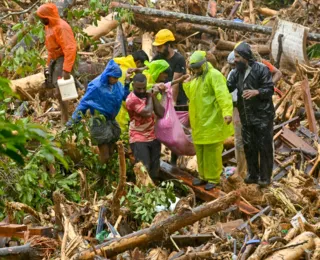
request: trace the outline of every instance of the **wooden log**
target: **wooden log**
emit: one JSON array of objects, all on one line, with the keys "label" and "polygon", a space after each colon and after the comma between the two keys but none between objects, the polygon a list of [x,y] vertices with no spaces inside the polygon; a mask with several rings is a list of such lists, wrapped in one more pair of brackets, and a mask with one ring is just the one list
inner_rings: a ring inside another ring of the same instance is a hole
[{"label": "wooden log", "polygon": [[[27,77],[11,81],[10,84],[11,89],[16,93],[19,94],[22,100],[30,100],[30,96],[33,97],[38,93],[43,93],[49,90],[43,86],[45,79],[43,71],[36,74],[28,76]],[[90,81],[102,73],[105,68],[105,64],[101,63],[80,62],[78,68],[79,80],[86,81]]]},{"label": "wooden log", "polygon": [[[226,209],[233,204],[239,199],[239,194],[236,192],[231,192],[225,196],[195,208],[192,210],[187,210],[171,217],[161,222],[150,227],[128,235],[100,245],[95,248],[95,250],[99,255],[106,254],[108,258],[123,252],[152,242],[161,240],[178,230],[186,226],[193,224],[201,219],[212,215],[222,210]],[[96,253],[90,249],[82,252],[74,256],[72,259],[93,259]]]},{"label": "wooden log", "polygon": [[103,17],[97,22],[97,26],[93,25],[91,25],[84,29],[83,31],[87,34],[94,40],[96,40],[103,36],[107,35],[108,33],[117,28],[118,24],[118,21],[114,19],[116,13],[110,13],[108,16],[104,17]]},{"label": "wooden log", "polygon": [[198,32],[197,31],[209,34],[214,36],[218,36],[218,30],[215,29],[210,26],[204,25],[195,24],[184,22],[180,22],[179,23],[177,19],[172,19],[158,18],[147,15],[141,14],[134,14],[134,23],[137,27],[145,29],[147,31],[157,32],[165,27],[166,28],[170,30],[176,34],[177,33],[185,35],[189,35],[194,32]]},{"label": "wooden log", "polygon": [[269,8],[263,7],[259,8],[256,9],[259,14],[267,16],[277,16],[279,13],[279,11],[273,10]]},{"label": "wooden log", "polygon": [[113,199],[111,211],[112,211],[112,215],[111,219],[113,224],[115,223],[117,219],[120,214],[120,200],[123,195],[124,195],[126,179],[126,165],[124,147],[124,146],[121,140],[117,142],[119,161],[119,182],[116,190],[114,194]]},{"label": "wooden log", "polygon": [[9,218],[9,223],[13,223],[14,219],[13,214],[14,211],[23,211],[33,216],[37,221],[42,222],[43,222],[43,215],[40,213],[39,213],[29,206],[25,204],[17,202],[7,202],[6,205],[6,210],[8,214]]},{"label": "wooden log", "polygon": [[254,2],[253,0],[249,0],[249,5],[250,17],[250,21],[253,25],[254,24],[256,23],[255,14],[254,6]]},{"label": "wooden log", "polygon": [[185,260],[202,259],[213,259],[213,253],[212,255],[211,251],[205,251],[201,252],[193,252],[189,253],[177,258],[174,259],[178,260]]},{"label": "wooden log", "polygon": [[228,50],[232,51],[234,48],[236,44],[235,42],[223,40],[220,39],[215,42],[216,44],[216,49],[224,50]]},{"label": "wooden log", "polygon": [[314,253],[312,257],[312,260],[316,260],[320,259],[320,238],[316,238],[315,241],[315,249]]},{"label": "wooden log", "polygon": [[268,260],[295,260],[300,259],[300,258],[303,254],[305,250],[312,250],[315,246],[315,240],[317,237],[314,233],[310,232],[304,232],[289,242],[286,246],[287,248],[274,253],[270,256],[265,259]]},{"label": "wooden log", "polygon": [[154,55],[153,54],[153,48],[152,44],[153,40],[151,35],[149,34],[151,33],[144,33],[142,36],[142,50],[145,51],[149,58],[151,60]]},{"label": "wooden log", "polygon": [[0,259],[9,260],[24,260],[39,259],[39,257],[36,257],[36,255],[33,248],[32,250],[32,248],[30,243],[27,243],[27,244],[20,246],[16,246],[10,247],[0,248]]},{"label": "wooden log", "polygon": [[64,233],[61,245],[61,260],[67,260],[66,253],[66,248],[68,235],[69,225],[69,219],[66,219],[65,223],[64,224]]},{"label": "wooden log", "polygon": [[235,1],[234,5],[227,19],[229,20],[233,19],[234,16],[241,4],[241,2],[239,1]]},{"label": "wooden log", "polygon": [[[233,22],[233,21],[219,19],[215,18],[198,16],[199,15],[191,15],[182,13],[167,11],[163,11],[155,9],[129,5],[130,4],[123,4],[116,2],[111,2],[110,8],[121,8],[133,11],[135,13],[139,13],[147,15],[159,17],[179,19],[178,20],[192,23],[209,25],[218,27],[238,30],[240,31],[253,32],[265,34],[272,34],[272,27]],[[309,33],[307,39],[314,41],[320,41],[320,34],[313,33]]]},{"label": "wooden log", "polygon": [[[234,48],[236,44],[235,42],[223,40],[222,41],[221,39],[216,41],[216,49],[219,50],[227,50],[231,52]],[[257,52],[261,55],[266,55],[270,54],[270,47],[267,45],[260,44],[258,45],[251,45],[252,50],[258,51]]]},{"label": "wooden log", "polygon": [[33,96],[40,91],[44,82],[45,82],[45,78],[43,73],[36,73],[38,74],[31,75],[27,77],[11,81],[10,86],[14,92],[18,93],[20,96],[22,100],[26,100],[30,99],[22,92],[24,91],[28,93],[29,95]]},{"label": "wooden log", "polygon": [[303,96],[305,107],[306,112],[307,116],[308,124],[310,131],[316,134],[316,135],[318,134],[315,116],[312,104],[310,89],[308,79],[304,79],[301,84],[301,87],[303,92]]}]

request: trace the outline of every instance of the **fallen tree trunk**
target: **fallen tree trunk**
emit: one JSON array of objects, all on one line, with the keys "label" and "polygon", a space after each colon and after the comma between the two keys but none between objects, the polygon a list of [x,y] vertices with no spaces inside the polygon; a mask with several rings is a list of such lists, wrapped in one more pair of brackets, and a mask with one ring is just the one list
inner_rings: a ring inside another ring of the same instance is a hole
[{"label": "fallen tree trunk", "polygon": [[116,20],[114,18],[116,14],[117,13],[111,13],[105,17],[103,17],[97,22],[97,26],[93,25],[91,25],[84,29],[83,31],[94,40],[96,40],[100,38],[102,36],[106,35],[113,30],[117,28],[119,22]]},{"label": "fallen tree trunk", "polygon": [[285,246],[289,248],[278,251],[274,253],[269,257],[266,258],[266,260],[293,260],[300,259],[300,258],[303,254],[305,250],[312,250],[315,246],[315,238],[318,238],[317,237],[314,233],[310,232],[304,232],[295,238],[289,243]]},{"label": "fallen tree trunk", "polygon": [[[42,91],[45,92],[47,89],[42,85],[45,81],[44,73],[41,72],[36,74],[23,78],[11,81],[10,86],[15,93],[19,94],[22,100],[30,100],[30,96],[33,97],[38,93]],[[80,62],[76,76],[78,79],[85,83],[90,81],[102,73],[105,68],[105,64],[97,63],[84,62]]]},{"label": "fallen tree trunk", "polygon": [[218,30],[216,30],[206,25],[202,25],[184,22],[180,22],[179,23],[177,19],[156,18],[149,15],[147,15],[136,13],[138,14],[134,14],[134,23],[137,27],[142,28],[148,31],[151,31],[156,32],[164,28],[164,27],[174,32],[175,33],[177,33],[185,35],[189,35],[197,31],[206,33],[211,35],[218,36],[219,34]]},{"label": "fallen tree trunk", "polygon": [[161,240],[178,230],[186,226],[193,224],[203,218],[213,215],[213,214],[226,209],[231,205],[235,203],[239,198],[238,192],[232,192],[227,195],[193,209],[194,210],[187,210],[171,217],[161,222],[150,227],[117,239],[107,242],[95,247],[95,250],[90,249],[82,252],[74,256],[72,259],[93,259],[96,253],[100,255],[104,254],[108,257],[111,257],[128,250],[156,241]]},{"label": "fallen tree trunk", "polygon": [[32,96],[39,92],[45,80],[44,74],[42,73],[38,73],[27,77],[11,81],[11,89],[15,92],[19,94],[22,99],[27,99],[29,98],[25,97],[23,92],[19,91],[19,89],[21,89],[26,92]]},{"label": "fallen tree trunk", "polygon": [[267,16],[277,16],[279,13],[279,11],[273,10],[269,8],[263,7],[265,8],[258,8],[257,11],[260,15],[261,14]]},{"label": "fallen tree trunk", "polygon": [[42,259],[36,256],[35,250],[32,248],[30,243],[28,243],[26,244],[21,246],[17,246],[1,248],[0,251],[0,259],[2,259],[11,260],[9,259],[15,260]]},{"label": "fallen tree trunk", "polygon": [[[163,11],[151,8],[147,8],[138,6],[134,6],[127,4],[123,4],[116,2],[111,2],[110,8],[121,8],[130,10],[134,12],[134,13],[138,13],[153,16],[178,19],[181,21],[189,22],[191,23],[209,25],[224,28],[233,29],[241,31],[253,32],[265,34],[272,34],[272,27],[251,24],[239,23],[231,21],[208,17],[204,17],[196,15],[191,15],[187,14],[168,11]],[[308,33],[308,39],[314,41],[320,41],[320,34],[312,33]]]},{"label": "fallen tree trunk", "polygon": [[[222,50],[226,50],[231,51],[233,50],[236,44],[235,42],[223,40],[220,39],[215,42],[216,44],[216,49]],[[257,51],[260,55],[266,55],[270,54],[270,49],[268,45],[259,44],[257,45],[251,45],[251,47],[252,49]]]}]

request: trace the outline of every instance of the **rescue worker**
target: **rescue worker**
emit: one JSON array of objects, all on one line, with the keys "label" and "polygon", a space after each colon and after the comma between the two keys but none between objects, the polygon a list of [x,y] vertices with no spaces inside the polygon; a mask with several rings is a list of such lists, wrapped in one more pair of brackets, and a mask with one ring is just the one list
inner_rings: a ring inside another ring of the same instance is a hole
[{"label": "rescue worker", "polygon": [[233,134],[232,117],[232,99],[227,87],[225,78],[218,70],[214,69],[210,63],[206,59],[206,52],[202,51],[195,51],[190,58],[189,66],[194,75],[192,80],[182,85],[189,100],[189,114],[192,133],[192,138],[195,146],[198,165],[199,177],[193,180],[193,185],[197,186],[205,184],[205,189],[210,190],[216,187],[220,182],[220,176],[223,170],[222,159],[223,143],[225,139]]},{"label": "rescue worker", "polygon": [[145,63],[147,69],[142,72],[146,76],[147,80],[147,88],[148,90],[152,88],[156,83],[163,83],[168,82],[168,78],[170,73],[171,73],[171,69],[168,63],[164,60],[154,60],[154,61]]},{"label": "rescue worker", "polygon": [[[234,135],[235,139],[235,155],[237,162],[237,173],[243,178],[245,178],[247,171],[247,166],[245,157],[244,148],[241,131],[242,127],[237,106],[237,89],[232,92],[233,103],[234,107],[233,114],[233,121],[235,133]],[[261,58],[258,53],[253,53],[258,62],[260,62],[267,66],[271,73],[273,82],[276,85],[279,80],[281,79],[282,75],[281,71],[276,68],[269,62]],[[235,56],[233,50],[228,56],[227,60],[232,69],[228,75],[228,79],[235,70],[235,62],[234,64]],[[276,92],[276,87],[275,90]]]},{"label": "rescue worker", "polygon": [[263,64],[255,61],[254,56],[249,45],[244,42],[237,44],[234,50],[235,56],[235,70],[228,79],[228,87],[231,93],[236,89],[238,90],[237,97],[237,105],[242,126],[242,136],[248,171],[245,181],[247,184],[256,183],[263,187],[269,185],[271,177],[273,165],[273,121],[275,113],[272,98],[274,91],[274,85],[271,74],[268,68]]},{"label": "rescue worker", "polygon": [[40,6],[36,13],[40,20],[45,26],[45,33],[46,37],[45,44],[48,52],[47,67],[45,70],[45,74],[47,78],[47,87],[56,87],[61,111],[61,121],[64,125],[68,120],[68,101],[62,101],[62,100],[57,83],[58,78],[62,76],[65,80],[69,79],[75,62],[77,46],[72,30],[69,24],[60,18],[56,4],[48,3]]},{"label": "rescue worker", "polygon": [[[145,61],[149,61],[149,59],[147,55],[143,50],[140,50],[135,52],[131,55],[129,55],[125,57],[114,58],[113,60],[119,65],[122,72],[122,75],[120,79],[119,77],[119,82],[121,82],[124,86],[125,84],[125,80],[127,72],[128,69],[132,69],[144,67],[145,65],[144,66]],[[119,112],[116,118],[117,123],[118,122],[121,129],[122,133],[127,133],[128,131],[128,127],[129,121],[128,110],[127,112],[125,101],[123,101]]]},{"label": "rescue worker", "polygon": [[[168,81],[172,81],[182,77],[182,75],[186,74],[186,62],[184,57],[179,53],[174,50],[172,45],[175,40],[175,38],[173,34],[170,30],[166,29],[161,29],[155,36],[155,40],[152,45],[156,47],[157,55],[152,60],[162,59],[166,60],[170,64],[171,71],[169,74]],[[172,92],[174,104],[178,106],[187,105],[188,100],[182,86],[182,83],[172,85]],[[176,166],[178,156],[174,154],[171,154],[171,164]]]},{"label": "rescue worker", "polygon": [[[141,161],[147,169],[152,179],[158,179],[158,175],[160,166],[161,144],[156,138],[155,133],[155,116],[162,118],[164,114],[164,109],[156,97],[159,92],[158,90],[150,91],[147,92],[147,79],[144,74],[138,73],[133,78],[133,92],[130,93],[126,100],[126,105],[130,118],[129,135],[130,133],[130,146],[136,161],[137,162]],[[126,88],[129,88],[129,82],[127,78]]]},{"label": "rescue worker", "polygon": [[[115,118],[119,111],[123,100],[125,100],[129,92],[128,87],[124,87],[118,80],[122,76],[122,72],[119,66],[115,62],[113,59],[107,65],[103,73],[89,83],[86,92],[80,101],[80,102],[72,116],[72,120],[67,123],[68,127],[80,121],[82,116],[89,108],[91,115],[94,115],[92,125],[90,130],[92,142],[94,145],[98,145],[101,163],[106,163],[112,155],[115,147],[115,142],[119,139],[121,131],[119,126],[115,119]],[[97,111],[101,114],[97,115],[96,111]]]}]

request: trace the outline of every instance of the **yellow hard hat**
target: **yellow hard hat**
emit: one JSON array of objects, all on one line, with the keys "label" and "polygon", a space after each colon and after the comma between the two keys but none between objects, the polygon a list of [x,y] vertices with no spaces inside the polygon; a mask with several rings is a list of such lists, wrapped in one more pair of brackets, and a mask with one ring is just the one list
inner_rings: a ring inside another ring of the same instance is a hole
[{"label": "yellow hard hat", "polygon": [[153,46],[159,46],[165,44],[167,42],[171,41],[175,41],[174,35],[173,34],[170,30],[166,29],[161,29],[155,36],[155,41],[153,42]]}]

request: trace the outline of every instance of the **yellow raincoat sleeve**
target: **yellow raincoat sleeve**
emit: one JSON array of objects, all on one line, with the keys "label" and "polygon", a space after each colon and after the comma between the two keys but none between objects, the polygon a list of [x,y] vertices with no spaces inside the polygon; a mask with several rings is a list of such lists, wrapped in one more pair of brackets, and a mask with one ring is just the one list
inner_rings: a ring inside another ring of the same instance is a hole
[{"label": "yellow raincoat sleeve", "polygon": [[222,111],[222,116],[224,117],[233,115],[233,107],[232,98],[231,94],[230,94],[227,86],[225,77],[218,71],[214,69],[213,72],[215,73],[211,74],[214,76],[207,79],[211,81],[211,84],[210,84],[213,88],[217,101]]},{"label": "yellow raincoat sleeve", "polygon": [[189,100],[190,98],[190,89],[191,81],[188,82],[184,83],[183,84],[183,88],[187,97],[188,97]]}]

